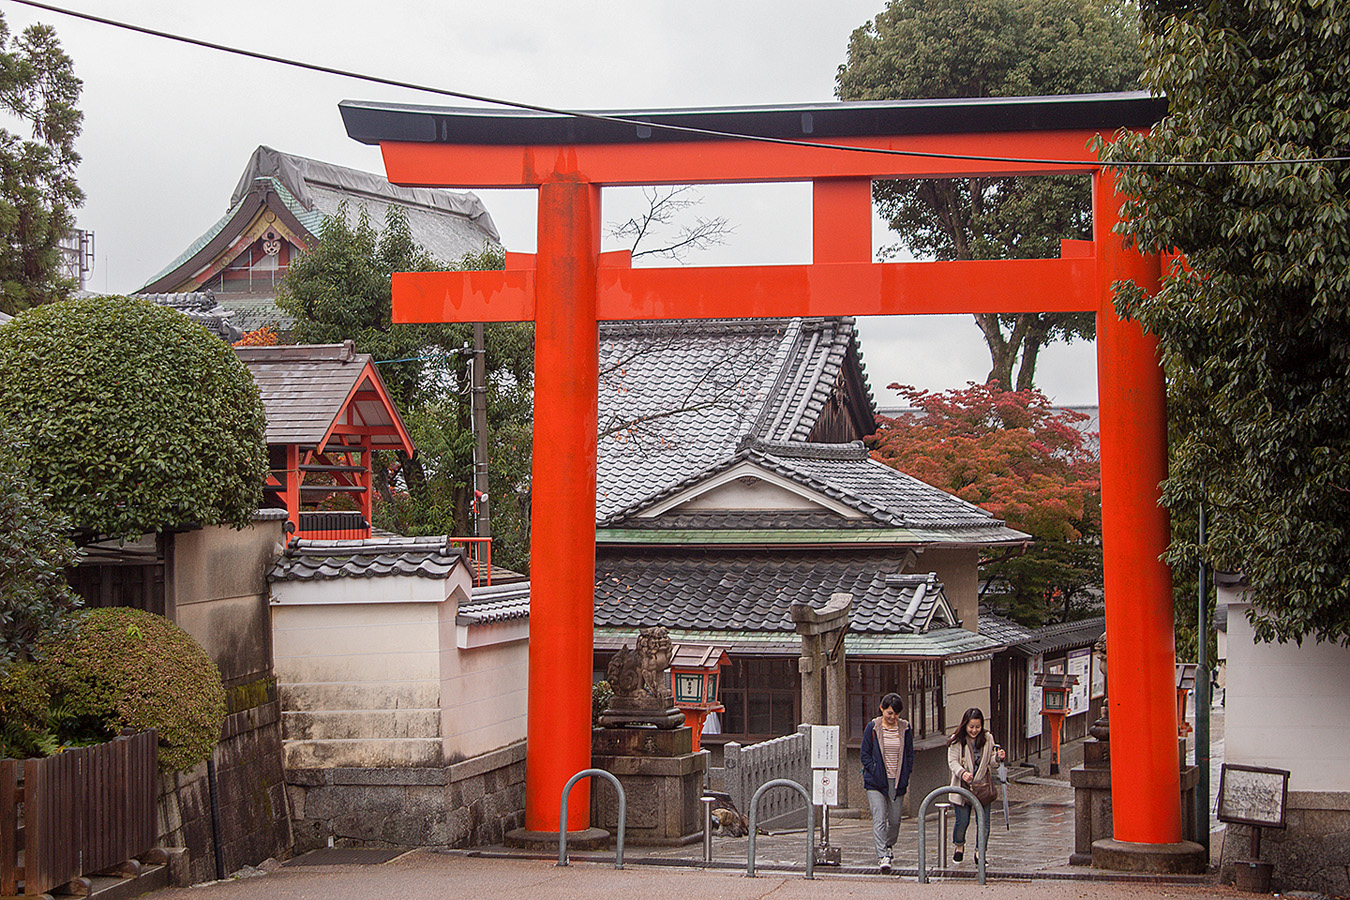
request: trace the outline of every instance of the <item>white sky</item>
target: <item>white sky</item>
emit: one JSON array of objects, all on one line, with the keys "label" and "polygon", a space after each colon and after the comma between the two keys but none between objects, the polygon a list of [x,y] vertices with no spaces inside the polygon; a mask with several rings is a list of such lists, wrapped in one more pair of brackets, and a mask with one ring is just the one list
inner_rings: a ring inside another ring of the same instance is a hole
[{"label": "white sky", "polygon": [[[542,0],[390,0],[376,5],[340,0],[211,4],[158,0],[68,0],[72,8],[169,32],[405,81],[562,108],[601,109],[726,106],[832,100],[835,73],[852,30],[879,12],[885,0],[591,1],[579,4]],[[347,139],[336,106],[342,98],[464,106],[446,98],[301,71],[114,29],[0,0],[0,8],[13,34],[37,20],[54,25],[84,84],[80,182],[88,197],[78,223],[96,234],[96,262],[89,289],[127,293],[143,285],[220,217],[251,153],[258,145],[382,174],[378,150]],[[871,384],[881,406],[896,402],[885,385],[898,382],[939,390],[983,380],[990,364],[986,348],[970,316],[862,319],[862,346]],[[809,188],[801,185],[703,187],[698,215],[726,217],[736,229],[727,244],[688,259],[690,265],[809,263]],[[1041,353],[1037,382],[1059,404],[1096,403],[1095,351],[1091,344],[1055,345]],[[509,249],[530,252],[535,245],[533,195],[524,191],[480,191]],[[606,221],[625,219],[641,208],[634,191],[610,191],[604,197]],[[876,224],[875,244],[890,243],[883,225]]]}]

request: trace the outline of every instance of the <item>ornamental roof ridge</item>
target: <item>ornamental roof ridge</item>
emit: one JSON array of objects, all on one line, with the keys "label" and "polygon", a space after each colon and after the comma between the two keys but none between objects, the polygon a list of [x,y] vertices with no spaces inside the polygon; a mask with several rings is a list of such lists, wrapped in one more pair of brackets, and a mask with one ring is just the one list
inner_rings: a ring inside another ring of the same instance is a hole
[{"label": "ornamental roof ridge", "polygon": [[752,435],[747,435],[742,438],[737,447],[737,452],[753,450],[769,455],[784,458],[820,459],[831,460],[863,460],[870,457],[862,441],[854,441],[843,443],[831,443],[769,440]]}]

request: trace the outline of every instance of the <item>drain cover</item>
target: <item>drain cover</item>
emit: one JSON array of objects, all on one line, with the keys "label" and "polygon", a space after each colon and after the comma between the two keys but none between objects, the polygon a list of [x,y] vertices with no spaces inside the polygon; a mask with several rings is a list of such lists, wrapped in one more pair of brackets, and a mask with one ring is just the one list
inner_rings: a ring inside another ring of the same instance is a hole
[{"label": "drain cover", "polygon": [[287,862],[286,866],[366,865],[374,865],[387,862],[407,852],[403,849],[325,848],[321,848],[304,854]]}]

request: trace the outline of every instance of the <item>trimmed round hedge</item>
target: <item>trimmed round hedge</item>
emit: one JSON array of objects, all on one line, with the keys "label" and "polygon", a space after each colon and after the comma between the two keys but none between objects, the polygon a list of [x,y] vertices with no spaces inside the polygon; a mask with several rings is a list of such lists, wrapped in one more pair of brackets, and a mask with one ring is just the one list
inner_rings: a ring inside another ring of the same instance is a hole
[{"label": "trimmed round hedge", "polygon": [[212,755],[225,714],[224,691],[217,666],[188,633],[159,615],[128,608],[89,609],[78,617],[75,634],[48,644],[42,666],[54,704],[74,720],[99,723],[110,739],[124,728],[159,730],[159,767],[163,771],[186,771]]},{"label": "trimmed round hedge", "polygon": [[24,311],[0,330],[0,419],[7,419],[12,438],[22,447],[27,472],[50,497],[49,506],[68,516],[77,534],[125,537],[185,527],[225,524],[246,528],[260,503],[267,467],[264,412],[256,385],[231,347],[177,311],[139,299],[100,297],[54,303]]}]

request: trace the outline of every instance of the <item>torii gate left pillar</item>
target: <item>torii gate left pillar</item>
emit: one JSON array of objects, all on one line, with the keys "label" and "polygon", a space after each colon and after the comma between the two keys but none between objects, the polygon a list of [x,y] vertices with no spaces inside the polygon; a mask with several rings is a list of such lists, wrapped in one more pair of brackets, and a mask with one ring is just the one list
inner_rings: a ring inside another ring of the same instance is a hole
[{"label": "torii gate left pillar", "polygon": [[[1161,115],[1160,101],[1139,95],[839,104],[786,109],[628,113],[626,118],[853,146],[856,151],[725,140],[654,139],[649,125],[463,110],[343,103],[342,111],[351,137],[381,144],[391,182],[412,185],[538,188],[538,259],[508,254],[506,272],[396,274],[396,322],[535,320],[536,340],[526,829],[539,832],[580,831],[590,822],[585,791],[569,803],[569,822],[559,822],[560,789],[572,775],[590,766],[590,683],[593,649],[595,467],[599,320],[977,312],[1093,311],[1097,314],[1102,444],[1104,561],[1112,652],[1109,658],[1113,723],[1131,736],[1113,747],[1115,865],[1174,872],[1205,865],[1203,847],[1181,843],[1170,577],[1158,558],[1167,544],[1167,516],[1156,500],[1167,462],[1163,386],[1154,343],[1113,311],[1111,284],[1126,277],[1156,289],[1159,262],[1130,251],[1111,233],[1119,206],[1111,179],[1085,149],[1092,136],[1122,127],[1147,128]],[[1048,174],[1087,169],[1094,178],[1094,241],[1066,243],[1060,259],[871,264],[871,179]],[[809,266],[631,269],[625,253],[600,255],[600,185],[811,180],[813,184],[814,262]]]}]

